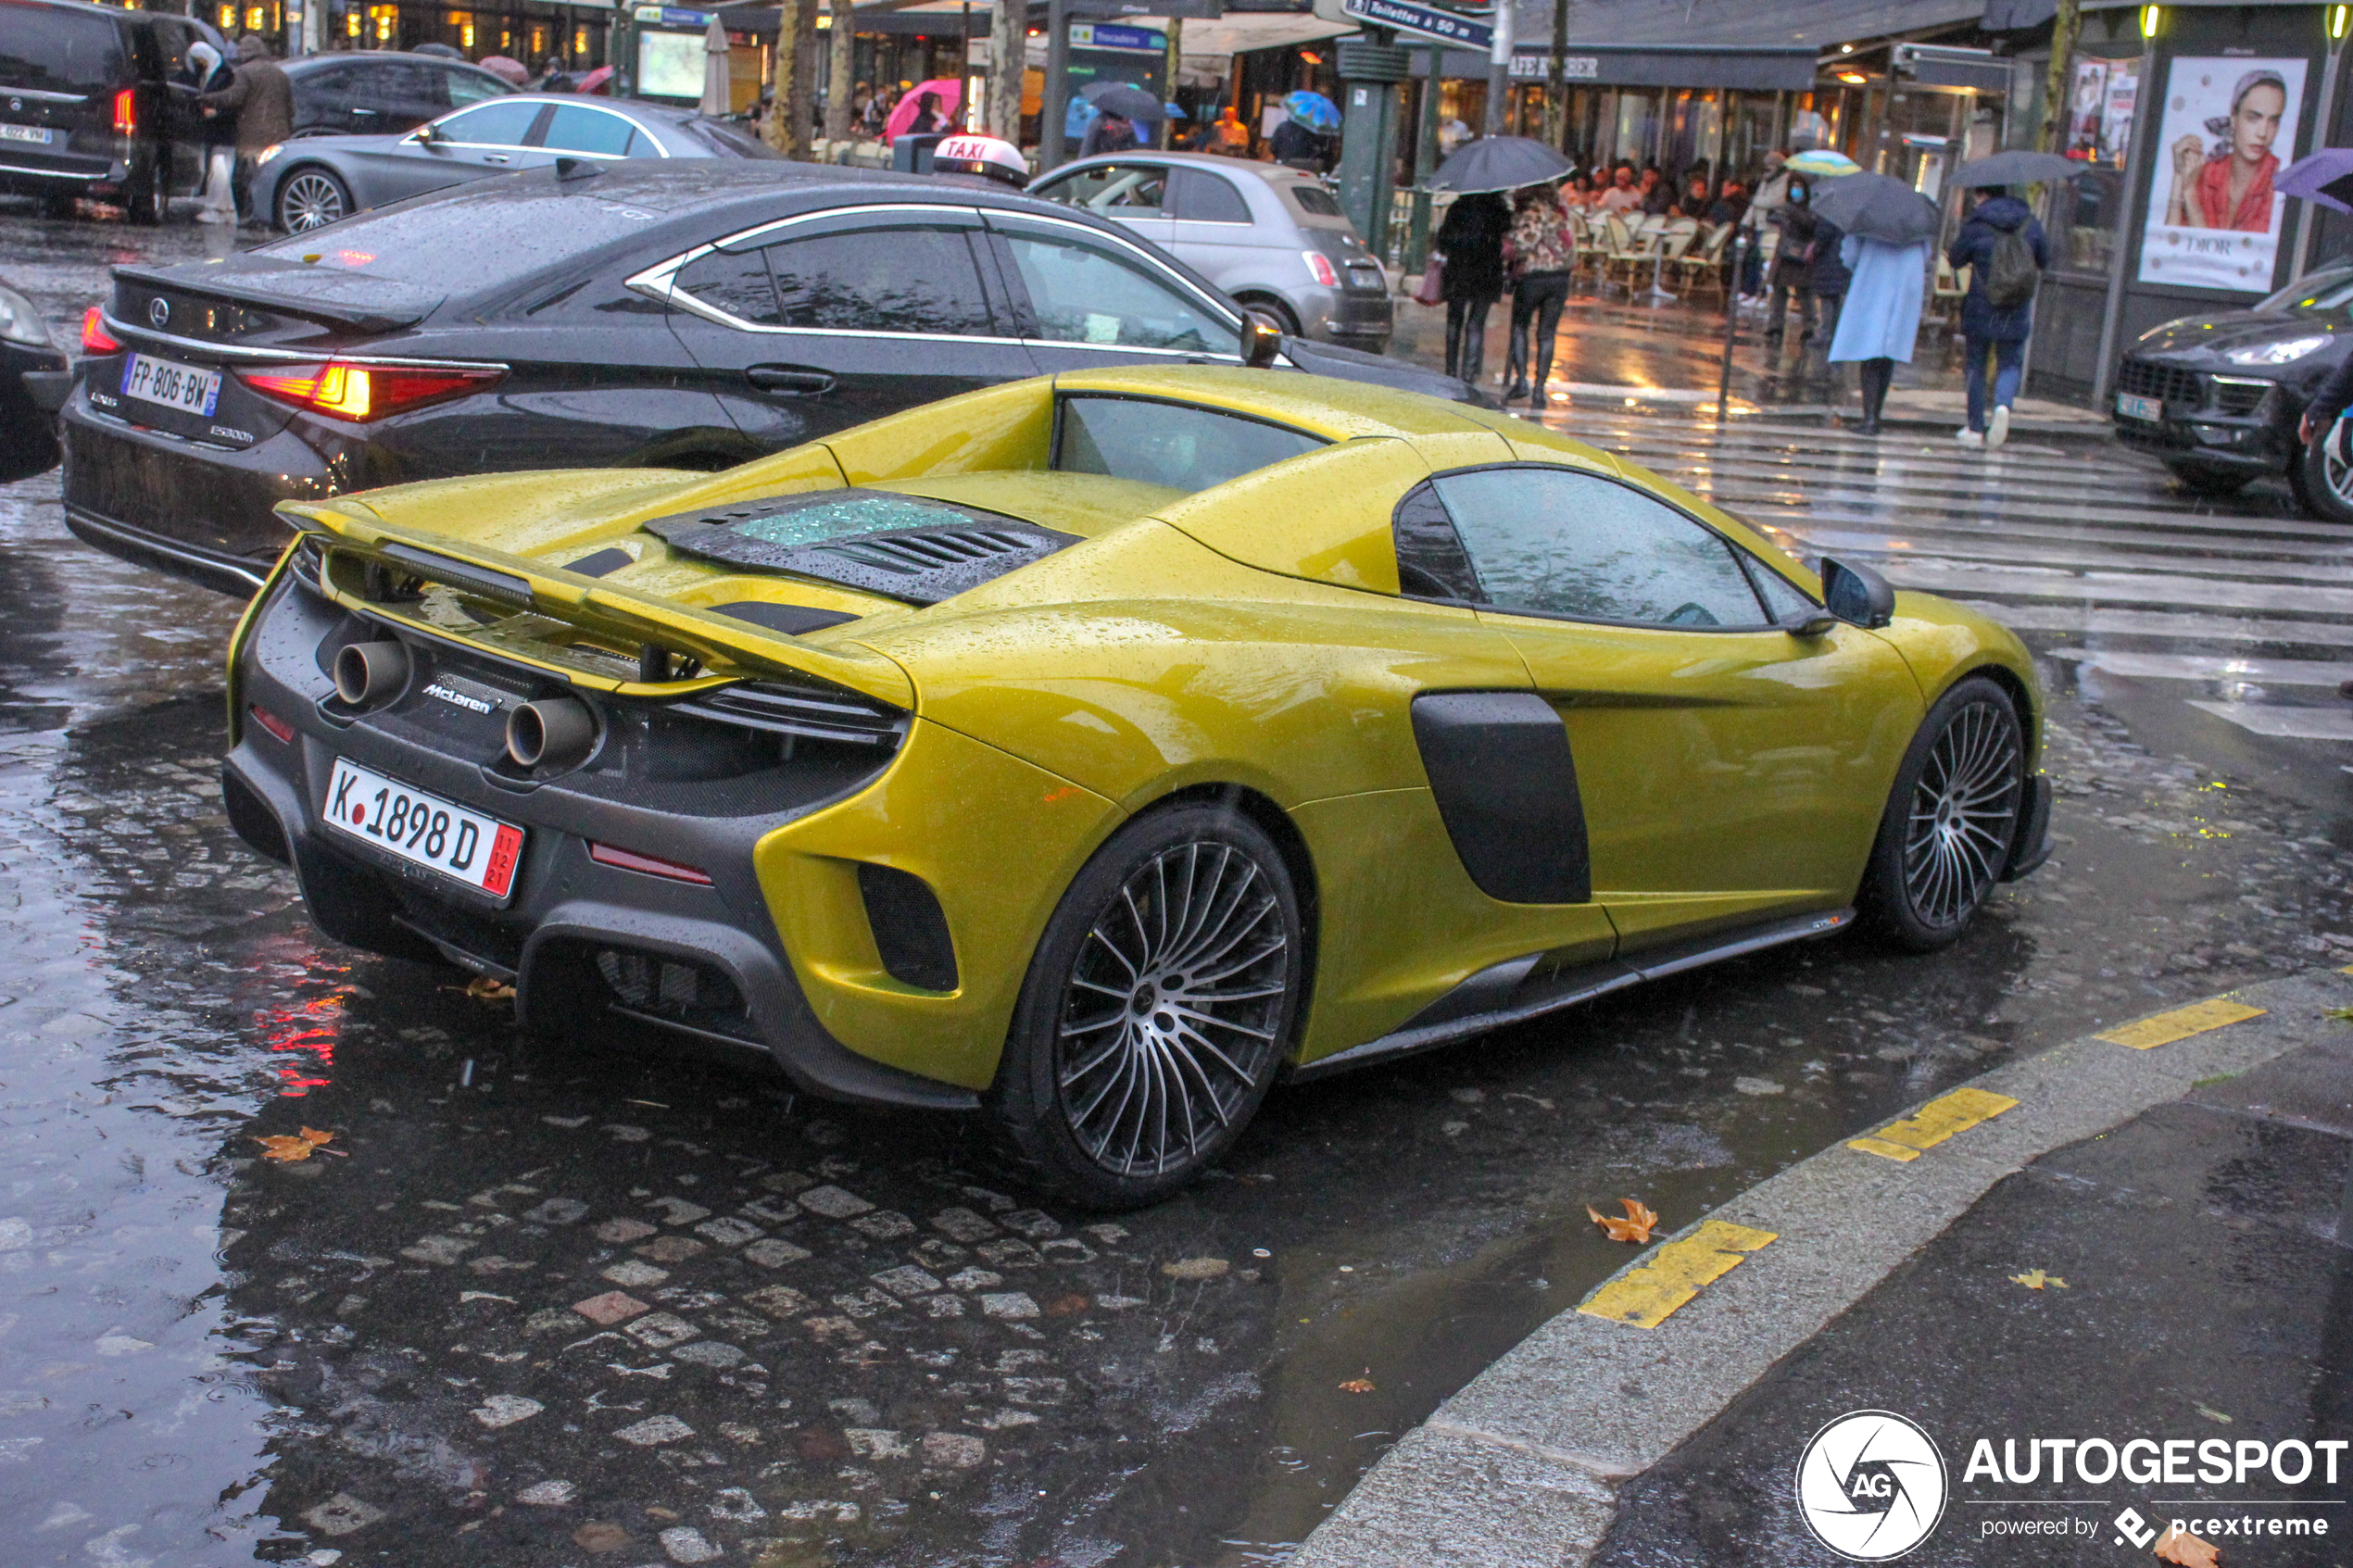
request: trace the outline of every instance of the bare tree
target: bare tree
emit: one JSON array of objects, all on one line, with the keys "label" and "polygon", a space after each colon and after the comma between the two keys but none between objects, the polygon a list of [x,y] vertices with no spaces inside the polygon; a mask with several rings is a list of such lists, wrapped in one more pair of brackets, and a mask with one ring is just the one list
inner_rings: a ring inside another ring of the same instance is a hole
[{"label": "bare tree", "polygon": [[829,82],[824,121],[825,137],[837,142],[849,139],[854,106],[855,31],[855,0],[829,0]]},{"label": "bare tree", "polygon": [[2038,149],[2049,153],[2057,150],[2071,100],[2070,68],[2081,28],[2080,0],[2057,0],[2045,90],[2045,111],[2037,144]]},{"label": "bare tree", "polygon": [[989,42],[989,67],[984,126],[988,133],[1017,144],[1020,139],[1020,110],[1026,54],[1026,0],[992,0]]},{"label": "bare tree", "polygon": [[1569,0],[1554,0],[1547,79],[1544,135],[1548,144],[1557,148],[1563,146],[1566,141],[1567,95],[1567,34],[1568,28]]},{"label": "bare tree", "polygon": [[[799,71],[797,63],[790,87],[786,138],[776,145],[788,157],[804,160],[809,157],[815,73]],[[796,12],[794,32],[797,50],[815,36],[819,0],[793,0],[789,8]],[[786,107],[786,99],[780,95],[779,107]]]},{"label": "bare tree", "polygon": [[794,133],[789,107],[794,94],[799,43],[798,5],[787,2],[780,6],[778,33],[771,53],[768,86],[769,103],[762,127],[763,139],[771,146],[788,157],[794,156]]}]

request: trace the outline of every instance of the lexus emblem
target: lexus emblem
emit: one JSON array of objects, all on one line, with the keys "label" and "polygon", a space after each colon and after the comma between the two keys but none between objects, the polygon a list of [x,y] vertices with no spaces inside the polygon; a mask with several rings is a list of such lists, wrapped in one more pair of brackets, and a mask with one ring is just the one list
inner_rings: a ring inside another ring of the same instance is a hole
[{"label": "lexus emblem", "polygon": [[164,327],[170,320],[170,307],[167,300],[159,296],[151,300],[147,312],[148,319],[152,326],[159,329]]},{"label": "lexus emblem", "polygon": [[21,112],[23,106],[23,100],[19,97],[12,97],[9,101],[9,108],[11,112]]}]

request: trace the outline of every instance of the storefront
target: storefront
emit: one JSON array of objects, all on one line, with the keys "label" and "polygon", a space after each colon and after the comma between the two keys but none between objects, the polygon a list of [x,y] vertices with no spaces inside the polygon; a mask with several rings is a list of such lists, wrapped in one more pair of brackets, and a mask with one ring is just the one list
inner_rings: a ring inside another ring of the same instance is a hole
[{"label": "storefront", "polygon": [[[2309,151],[2353,138],[2344,72],[2347,8],[2339,5],[2089,6],[2071,63],[2061,144],[2087,170],[2045,202],[2056,257],[2039,295],[2027,381],[2032,394],[2096,406],[2107,398],[2122,347],[2161,322],[2203,310],[2242,308],[2353,247],[2353,221],[2270,192],[2271,175]],[[2040,82],[2050,50],[2021,50],[2020,86],[2012,144],[2030,145],[2043,118]],[[1985,21],[2047,30],[2048,10],[2029,0],[1996,0]]]}]

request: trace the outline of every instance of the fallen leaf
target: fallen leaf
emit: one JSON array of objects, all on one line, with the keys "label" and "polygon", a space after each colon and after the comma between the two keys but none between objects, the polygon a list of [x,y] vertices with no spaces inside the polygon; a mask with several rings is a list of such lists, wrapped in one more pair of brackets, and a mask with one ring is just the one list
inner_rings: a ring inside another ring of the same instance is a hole
[{"label": "fallen leaf", "polygon": [[305,1126],[295,1135],[276,1135],[258,1136],[255,1140],[263,1146],[265,1159],[280,1162],[291,1162],[308,1160],[314,1151],[333,1140],[334,1134],[330,1131],[322,1132]]},{"label": "fallen leaf", "polygon": [[1344,1381],[1338,1385],[1339,1390],[1354,1394],[1365,1394],[1376,1391],[1376,1385],[1369,1375],[1369,1367],[1364,1376]]},{"label": "fallen leaf", "polygon": [[2037,1268],[2023,1273],[2007,1276],[2014,1282],[2034,1290],[2044,1290],[2046,1286],[2060,1289],[2070,1288],[2063,1278],[2046,1273],[2045,1270]]},{"label": "fallen leaf", "polygon": [[2155,1556],[2161,1562],[2175,1564],[2180,1568],[2220,1568],[2218,1548],[2202,1538],[2175,1527],[2170,1527],[2154,1548]]},{"label": "fallen leaf", "polygon": [[1205,1280],[1223,1276],[1230,1270],[1228,1260],[1211,1257],[1196,1257],[1174,1261],[1162,1265],[1161,1272],[1168,1277],[1182,1280]]},{"label": "fallen leaf", "polygon": [[1641,1244],[1648,1243],[1659,1220],[1657,1213],[1637,1199],[1629,1197],[1620,1199],[1627,1212],[1624,1218],[1606,1217],[1589,1206],[1588,1212],[1592,1221],[1603,1227],[1611,1240]]},{"label": "fallen leaf", "polygon": [[511,1000],[516,994],[514,985],[479,975],[464,987],[466,996],[487,1001]]}]

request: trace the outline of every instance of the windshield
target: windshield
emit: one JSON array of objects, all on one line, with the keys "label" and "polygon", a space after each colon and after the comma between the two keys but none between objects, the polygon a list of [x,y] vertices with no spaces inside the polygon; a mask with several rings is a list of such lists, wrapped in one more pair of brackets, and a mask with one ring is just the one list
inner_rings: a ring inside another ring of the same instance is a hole
[{"label": "windshield", "polygon": [[105,16],[43,6],[0,4],[0,84],[38,90],[85,93],[109,91],[128,74],[117,23]]},{"label": "windshield", "polygon": [[2344,264],[2311,272],[2292,285],[2264,299],[2252,308],[2258,312],[2273,313],[2302,312],[2338,313],[2353,305],[2353,264]]}]

